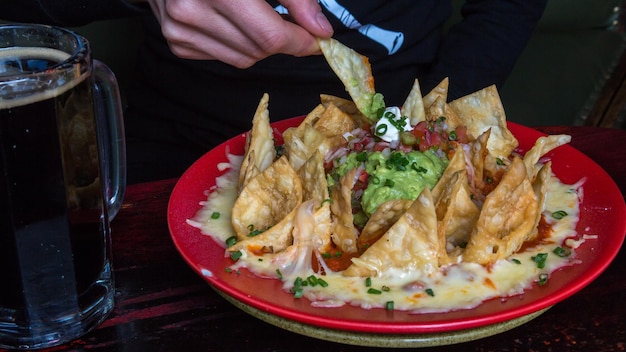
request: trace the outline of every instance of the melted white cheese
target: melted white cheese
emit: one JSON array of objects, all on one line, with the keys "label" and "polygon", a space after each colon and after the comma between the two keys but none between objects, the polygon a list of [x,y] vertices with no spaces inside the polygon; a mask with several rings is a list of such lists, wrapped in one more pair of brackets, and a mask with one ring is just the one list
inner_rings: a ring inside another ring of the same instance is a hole
[{"label": "melted white cheese", "polygon": [[[473,308],[486,300],[498,297],[503,298],[521,294],[541,279],[547,280],[555,270],[579,262],[574,251],[587,237],[582,236],[574,246],[569,245],[573,238],[578,238],[575,228],[579,218],[579,199],[582,189],[579,185],[564,185],[553,175],[549,181],[544,217],[552,228],[550,237],[534,247],[515,254],[505,260],[500,260],[488,268],[474,263],[461,263],[448,265],[433,273],[426,275],[419,272],[392,272],[385,277],[370,278],[371,285],[367,287],[365,278],[345,277],[341,274],[327,270],[325,275],[319,275],[310,268],[282,276],[283,288],[288,292],[298,277],[305,279],[311,275],[321,278],[329,284],[324,287],[317,285],[303,287],[303,295],[317,307],[336,307],[348,304],[365,308],[385,308],[388,302],[393,302],[394,309],[415,313],[438,312]],[[218,180],[219,187],[211,192],[203,207],[189,223],[222,243],[234,233],[230,225],[230,212],[236,196],[237,167],[233,166],[231,170]],[[232,266],[233,270],[244,267],[262,277],[274,277],[278,280],[280,267],[272,255],[259,256],[242,251],[242,257]],[[573,253],[567,257],[560,257],[552,252],[557,247],[568,247]],[[533,258],[542,253],[548,253],[544,268],[539,268]],[[565,211],[568,215],[559,220],[552,218],[551,214],[556,211]],[[212,219],[211,214],[216,211],[222,215],[218,219]],[[231,158],[231,164],[239,162]],[[370,289],[378,290],[371,293]]]}]

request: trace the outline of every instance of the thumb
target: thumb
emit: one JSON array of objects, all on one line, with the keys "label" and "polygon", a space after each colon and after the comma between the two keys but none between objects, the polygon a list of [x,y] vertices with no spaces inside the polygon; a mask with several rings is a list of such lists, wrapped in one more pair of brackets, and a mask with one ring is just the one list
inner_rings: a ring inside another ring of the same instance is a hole
[{"label": "thumb", "polygon": [[317,37],[327,38],[333,35],[333,30],[332,26],[326,17],[322,12],[321,8],[316,0],[280,0],[279,2],[288,9],[290,15],[296,23],[313,35]]}]

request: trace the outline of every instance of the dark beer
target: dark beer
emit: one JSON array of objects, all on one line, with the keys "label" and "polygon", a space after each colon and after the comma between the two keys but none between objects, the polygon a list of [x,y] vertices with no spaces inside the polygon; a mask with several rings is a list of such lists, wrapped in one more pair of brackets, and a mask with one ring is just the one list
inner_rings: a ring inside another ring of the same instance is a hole
[{"label": "dark beer", "polygon": [[[25,92],[10,100],[0,100],[0,194],[4,194],[0,205],[0,307],[13,309],[16,319],[25,318],[34,322],[38,319],[63,319],[55,314],[74,310],[78,314],[83,314],[101,301],[105,296],[111,298],[113,293],[106,291],[109,283],[101,285],[101,281],[111,280],[107,257],[109,232],[100,166],[98,160],[99,147],[95,129],[95,114],[92,96],[92,83],[89,75],[77,72],[71,80],[61,79],[56,82],[27,82],[10,88]],[[14,50],[0,50],[0,79],[16,72],[45,71],[67,58],[67,54],[56,50],[23,48]],[[62,296],[76,298],[72,300],[64,299],[69,308],[47,304]],[[36,92],[37,83],[47,88]],[[0,316],[0,328],[9,322],[2,321]]]}]

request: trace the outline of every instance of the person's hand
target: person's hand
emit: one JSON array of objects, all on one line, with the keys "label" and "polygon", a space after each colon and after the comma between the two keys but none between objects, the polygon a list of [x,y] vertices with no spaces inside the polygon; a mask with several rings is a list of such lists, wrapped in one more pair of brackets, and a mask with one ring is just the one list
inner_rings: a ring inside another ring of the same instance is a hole
[{"label": "person's hand", "polygon": [[319,54],[319,48],[314,37],[330,37],[334,32],[316,0],[278,0],[288,9],[293,22],[285,19],[279,14],[264,0],[147,0],[161,25],[161,30],[173,53],[182,58],[200,60],[219,60],[240,68],[246,68],[271,55],[279,53],[300,56]]}]

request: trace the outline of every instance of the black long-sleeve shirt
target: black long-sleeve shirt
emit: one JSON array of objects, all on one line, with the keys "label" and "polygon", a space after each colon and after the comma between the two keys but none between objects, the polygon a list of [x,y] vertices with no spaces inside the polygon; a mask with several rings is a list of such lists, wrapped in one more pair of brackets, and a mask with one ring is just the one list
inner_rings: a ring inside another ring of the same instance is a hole
[{"label": "black long-sleeve shirt", "polygon": [[[415,78],[419,79],[424,95],[444,77],[450,78],[449,100],[459,97],[492,84],[502,85],[527,42],[546,5],[546,0],[466,0],[462,9],[463,19],[445,32],[444,25],[452,13],[451,2],[437,0],[319,0],[320,5],[333,26],[336,39],[369,57],[375,80],[376,90],[383,94],[388,105],[401,105]],[[347,97],[344,87],[330,69],[322,56],[296,58],[284,55],[272,56],[247,69],[238,69],[218,61],[198,61],[181,59],[173,55],[163,38],[157,20],[151,16],[144,16],[146,39],[138,60],[137,77],[132,88],[128,90],[127,132],[130,142],[141,141],[145,147],[141,155],[156,152],[157,146],[178,147],[188,151],[189,158],[175,158],[185,165],[225,139],[248,129],[255,109],[264,91],[270,94],[270,117],[274,120],[305,114],[318,104],[320,92]],[[80,25],[94,20],[140,14],[142,9],[119,0],[6,0],[0,2],[0,18],[8,20],[49,23],[68,26]],[[281,10],[278,1],[267,1],[277,9]],[[131,160],[135,151],[129,150]]]}]

